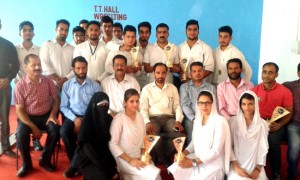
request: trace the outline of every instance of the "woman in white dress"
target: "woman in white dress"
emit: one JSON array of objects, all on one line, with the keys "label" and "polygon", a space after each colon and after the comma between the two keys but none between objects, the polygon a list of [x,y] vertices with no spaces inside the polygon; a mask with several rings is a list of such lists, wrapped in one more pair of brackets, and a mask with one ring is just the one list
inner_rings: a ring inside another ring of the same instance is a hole
[{"label": "woman in white dress", "polygon": [[142,153],[145,135],[146,135],[144,122],[142,116],[138,111],[139,107],[139,93],[134,89],[128,89],[125,93],[124,97],[124,101],[125,111],[120,113],[114,118],[110,128],[111,138],[109,145],[111,151],[116,160],[119,172],[122,179],[127,180],[152,180],[161,179],[160,174],[160,169],[156,167],[152,164],[147,165],[140,160]]},{"label": "woman in white dress", "polygon": [[268,151],[268,130],[269,130],[267,122],[260,117],[258,99],[255,93],[251,91],[245,91],[241,96],[239,102],[239,106],[237,116],[231,120],[230,125],[232,138],[231,167],[228,179],[256,179],[263,180],[267,179],[264,167],[266,163],[266,158]]},{"label": "woman in white dress", "polygon": [[183,160],[178,162],[173,163],[168,169],[173,175],[176,180],[209,180],[213,179],[218,180],[222,180],[224,177],[224,171],[228,172],[229,167],[230,147],[230,132],[228,124],[225,118],[219,115],[217,111],[216,104],[216,100],[212,92],[208,91],[201,91],[198,96],[196,112],[196,118],[195,118],[192,136],[192,142],[188,146],[182,153],[187,157]]}]

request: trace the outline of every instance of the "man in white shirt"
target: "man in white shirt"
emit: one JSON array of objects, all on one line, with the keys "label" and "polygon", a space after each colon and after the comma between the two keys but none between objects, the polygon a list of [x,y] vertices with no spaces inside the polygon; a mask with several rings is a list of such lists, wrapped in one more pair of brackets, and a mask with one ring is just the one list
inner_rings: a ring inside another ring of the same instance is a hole
[{"label": "man in white shirt", "polygon": [[145,21],[146,22],[142,22],[138,24],[138,30],[139,38],[137,39],[137,43],[135,44],[140,47],[140,51],[143,56],[144,56],[146,49],[150,44],[149,41],[149,39],[151,35],[151,24],[149,22]]},{"label": "man in white shirt", "polygon": [[[179,64],[178,51],[178,47],[168,41],[169,33],[169,29],[168,25],[164,23],[161,23],[157,25],[156,29],[156,33],[157,41],[152,45],[147,48],[145,53],[143,63],[144,61],[144,69],[147,73],[151,73],[153,72],[153,67],[155,63],[161,62],[167,65],[168,67],[166,82],[171,83],[173,83],[173,73],[179,73],[180,71]],[[154,77],[149,74],[148,74],[149,80],[149,82],[154,82]],[[170,57],[167,57],[166,53],[168,53]]]},{"label": "man in white shirt", "polygon": [[235,58],[237,58],[241,60],[242,61],[244,78],[245,80],[250,81],[252,74],[252,70],[250,66],[246,60],[242,52],[240,51],[234,46],[230,43],[232,39],[232,32],[233,32],[230,26],[224,26],[219,28],[219,35],[218,39],[220,45],[213,52],[215,60],[215,69],[214,71],[212,83],[215,85],[217,85],[223,81],[228,78],[226,65],[228,60]]},{"label": "man in white shirt", "polygon": [[99,41],[100,31],[100,23],[97,21],[90,21],[88,24],[87,28],[87,32],[88,40],[76,46],[74,52],[73,57],[82,56],[88,61],[88,68],[89,70],[87,76],[91,79],[99,83],[106,77],[110,74],[105,73],[105,63],[108,52],[107,48],[106,50],[105,44],[101,41]]},{"label": "man in white shirt", "polygon": [[117,22],[113,24],[113,33],[114,37],[118,38],[120,40],[124,40],[122,39],[123,31],[123,27],[121,23]]},{"label": "man in white shirt", "polygon": [[126,72],[127,58],[121,54],[117,54],[113,59],[113,64],[114,74],[111,75],[107,77],[101,82],[101,86],[104,92],[108,95],[110,100],[109,106],[109,113],[113,118],[118,113],[123,111],[123,104],[124,94],[126,90],[131,88],[135,89],[139,92],[140,92],[140,88],[139,84],[134,77],[131,76],[126,74]]},{"label": "man in white shirt", "polygon": [[72,29],[73,40],[71,44],[71,45],[75,46],[85,41],[85,32],[84,28],[80,27],[81,26],[77,26]]},{"label": "man in white shirt", "polygon": [[71,69],[71,63],[72,63],[74,47],[68,43],[66,41],[68,35],[70,23],[64,19],[56,21],[56,26],[55,30],[56,34],[56,38],[52,41],[48,41],[43,44],[40,50],[40,56],[42,64],[43,70],[44,75],[53,80],[59,89],[61,89],[63,84],[69,79],[74,76],[74,75]]},{"label": "man in white shirt", "polygon": [[120,40],[117,38],[113,36],[113,21],[111,17],[107,16],[103,16],[101,19],[101,28],[103,35],[100,39],[100,41],[104,43],[106,46],[108,42],[113,41],[117,42],[117,44],[121,44],[121,40]]},{"label": "man in white shirt", "polygon": [[[215,65],[211,47],[202,41],[198,38],[199,32],[199,25],[197,20],[191,19],[186,24],[186,30],[187,40],[180,45],[179,48],[179,56],[180,60],[181,60],[185,59],[189,65],[193,62],[198,61],[202,63],[204,67],[204,78],[207,78],[214,71],[214,67]],[[209,78],[206,81],[210,82]]]},{"label": "man in white shirt", "polygon": [[153,149],[151,154],[153,158],[155,163],[159,162],[166,165],[170,165],[172,161],[171,157],[173,156],[175,151],[174,146],[172,140],[177,137],[184,136],[182,133],[184,129],[181,123],[183,119],[183,115],[182,110],[180,106],[179,99],[179,95],[176,87],[172,84],[165,82],[166,77],[168,69],[165,64],[160,62],[161,63],[156,63],[153,67],[153,74],[155,81],[145,86],[142,91],[140,100],[141,102],[141,113],[144,119],[146,126],[146,134],[153,134],[162,136]]}]

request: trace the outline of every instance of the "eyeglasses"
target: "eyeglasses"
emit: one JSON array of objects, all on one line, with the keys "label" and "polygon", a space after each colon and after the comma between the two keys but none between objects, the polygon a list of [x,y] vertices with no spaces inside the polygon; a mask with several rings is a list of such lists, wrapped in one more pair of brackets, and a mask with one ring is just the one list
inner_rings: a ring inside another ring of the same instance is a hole
[{"label": "eyeglasses", "polygon": [[200,101],[196,103],[198,104],[196,105],[201,106],[205,106],[203,105],[208,106],[212,105],[213,102],[208,101],[206,102],[202,102]]}]

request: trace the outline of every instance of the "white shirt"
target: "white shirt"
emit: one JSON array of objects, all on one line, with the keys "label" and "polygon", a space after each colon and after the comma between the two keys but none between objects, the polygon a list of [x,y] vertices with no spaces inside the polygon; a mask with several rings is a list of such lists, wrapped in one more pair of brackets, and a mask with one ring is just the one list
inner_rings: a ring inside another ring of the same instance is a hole
[{"label": "white shirt", "polygon": [[20,44],[16,46],[17,54],[18,52],[18,57],[20,65],[19,71],[15,79],[15,83],[17,83],[20,79],[26,75],[24,68],[25,68],[24,60],[27,55],[30,54],[34,54],[38,56],[39,56],[40,47],[37,46],[33,44],[31,48],[28,50],[24,47],[22,43],[20,43]]},{"label": "white shirt", "polygon": [[88,62],[88,69],[87,76],[91,79],[95,81],[95,80],[99,80],[101,82],[104,78],[108,76],[108,75],[105,71],[105,63],[108,52],[108,51],[103,43],[99,41],[97,47],[91,45],[90,47],[89,41],[85,41],[85,42],[78,44],[75,48],[73,56],[74,58],[78,56],[83,56]]},{"label": "white shirt", "polygon": [[44,43],[41,47],[40,52],[40,57],[42,65],[44,75],[48,75],[55,74],[59,76],[60,77],[65,77],[69,79],[74,76],[73,72],[71,68],[71,67],[73,56],[74,47],[70,44],[66,43],[62,46],[55,40],[51,41],[48,41]]},{"label": "white shirt", "polygon": [[[166,53],[165,55],[164,49],[158,46],[157,42],[155,42],[154,45],[149,45],[146,49],[144,56],[144,60],[143,61],[144,63],[148,63],[153,67],[156,63],[160,62],[166,64],[167,60]],[[173,52],[172,53],[170,57],[170,61],[171,60],[173,64],[178,64],[179,66],[178,47],[173,44],[174,46]],[[171,72],[169,70],[167,73],[166,81],[164,82],[173,83],[173,77]],[[152,72],[150,73],[148,73],[149,81],[150,82],[154,82],[154,77],[152,76]],[[172,43],[168,42],[167,46],[173,45],[172,44]]]},{"label": "white shirt", "polygon": [[213,72],[214,70],[215,64],[213,56],[211,47],[199,39],[198,39],[196,43],[190,48],[187,42],[188,41],[183,42],[179,47],[179,56],[180,60],[185,59],[186,59],[190,62],[188,63],[191,64],[193,62],[199,61],[202,62],[205,70]]},{"label": "white shirt", "polygon": [[221,50],[220,46],[215,49],[213,53],[214,54],[215,62],[215,68],[213,76],[213,81],[211,82],[215,85],[216,85],[228,78],[227,67],[227,61],[233,58],[237,58],[241,60],[242,61],[244,77],[245,80],[250,81],[252,74],[252,70],[250,66],[246,60],[242,52],[237,49],[236,47],[231,44],[229,44],[227,48],[223,51]]},{"label": "white shirt", "polygon": [[[123,41],[118,39],[119,38],[117,38],[113,36],[112,40],[106,43],[105,44],[104,37],[105,36],[101,36],[99,41],[103,43],[103,45],[104,43],[106,47],[109,43],[110,42],[112,42],[118,45],[121,45]],[[111,46],[112,48],[116,48],[116,46]],[[109,50],[111,50],[110,48]]]},{"label": "white shirt", "polygon": [[141,47],[139,48],[139,52],[144,56],[145,52],[147,47],[151,45],[149,41],[148,42],[147,46],[144,48],[141,46],[140,41],[141,40],[137,39],[136,47],[137,46]]},{"label": "white shirt", "polygon": [[180,106],[179,100],[179,96],[178,92],[176,88],[173,84],[167,83],[166,82],[162,89],[156,86],[155,82],[154,82],[145,86],[142,91],[140,101],[141,112],[143,116],[145,124],[146,124],[150,121],[150,117],[162,115],[174,115],[176,121],[182,122],[183,116],[182,110]]},{"label": "white shirt", "polygon": [[124,79],[122,82],[118,82],[115,77],[115,74],[112,74],[101,81],[101,85],[103,92],[105,92],[109,97],[110,101],[109,106],[110,106],[109,111],[114,113],[118,113],[123,111],[124,108],[123,107],[124,95],[126,90],[131,88],[136,89],[139,93],[140,91],[140,87],[137,81],[133,77],[126,74],[125,75]]}]

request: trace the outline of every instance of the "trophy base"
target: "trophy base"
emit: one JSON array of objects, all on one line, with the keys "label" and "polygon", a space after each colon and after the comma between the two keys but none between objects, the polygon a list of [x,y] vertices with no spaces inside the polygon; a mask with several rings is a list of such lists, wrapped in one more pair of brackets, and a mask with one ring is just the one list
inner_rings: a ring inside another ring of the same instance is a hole
[{"label": "trophy base", "polygon": [[166,66],[169,68],[172,68],[173,66],[173,64],[171,60],[169,60],[166,62]]},{"label": "trophy base", "polygon": [[148,154],[144,155],[142,155],[141,160],[142,161],[146,164],[149,165],[147,164],[151,164],[152,160],[151,156]]},{"label": "trophy base", "polygon": [[185,72],[182,74],[181,81],[186,82],[187,80],[187,76]]}]

